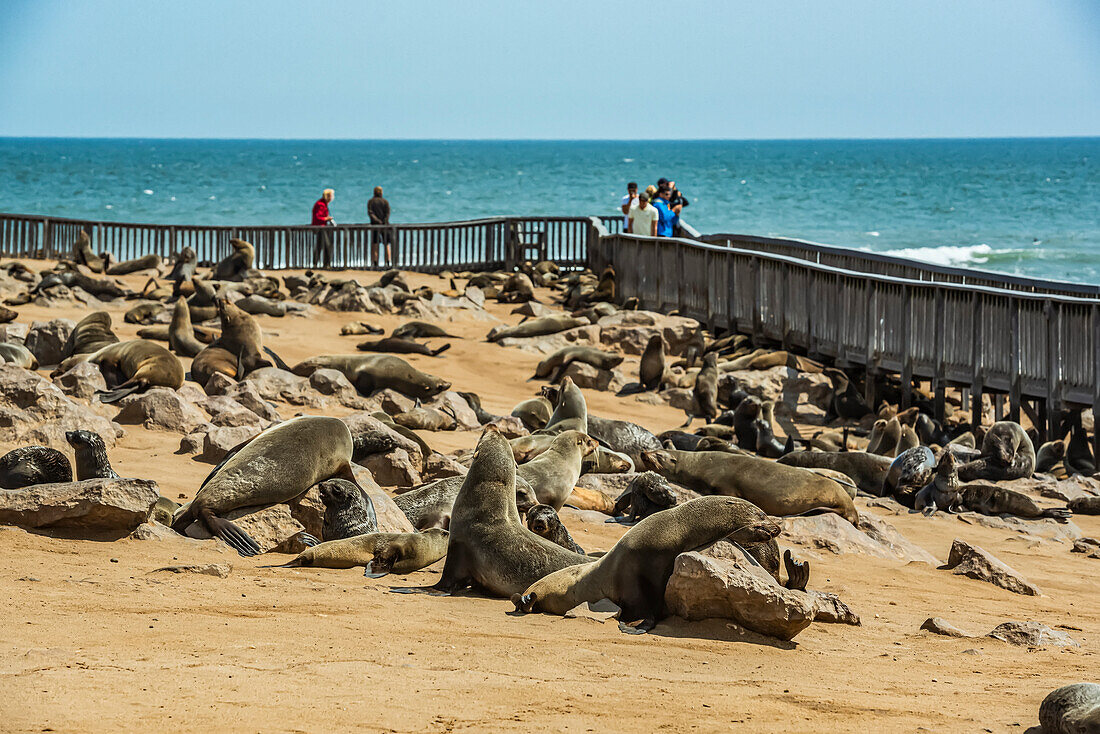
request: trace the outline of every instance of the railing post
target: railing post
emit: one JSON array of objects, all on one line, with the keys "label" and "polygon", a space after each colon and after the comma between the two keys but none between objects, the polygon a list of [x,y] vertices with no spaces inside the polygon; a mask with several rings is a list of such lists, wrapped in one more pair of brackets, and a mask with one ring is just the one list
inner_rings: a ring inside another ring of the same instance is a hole
[{"label": "railing post", "polygon": [[971,382],[971,423],[974,428],[981,425],[983,409],[983,383],[984,379],[982,341],[984,332],[983,317],[983,301],[979,293],[973,292],[971,307],[972,313],[971,360],[972,369]]},{"label": "railing post", "polygon": [[909,407],[911,400],[911,389],[913,370],[913,362],[911,350],[912,328],[912,293],[909,286],[902,285],[904,314],[902,322],[902,371],[901,375],[902,391],[900,408],[904,410]]},{"label": "railing post", "polygon": [[[876,399],[875,390],[875,385],[878,369],[874,346],[878,321],[877,314],[877,308],[878,292],[872,280],[865,280],[866,297],[865,301],[867,305],[865,331],[865,344],[864,367],[865,374],[864,397],[869,406],[873,406]],[[908,392],[907,386],[902,384],[903,403]]]},{"label": "railing post", "polygon": [[941,423],[945,420],[945,404],[946,396],[945,373],[945,308],[946,294],[943,288],[936,287],[934,331],[934,418]]},{"label": "railing post", "polygon": [[1092,407],[1094,420],[1093,445],[1094,457],[1100,458],[1100,431],[1097,424],[1100,420],[1100,304],[1094,304],[1090,310],[1090,315],[1094,357],[1092,361],[1093,381]]},{"label": "railing post", "polygon": [[1054,424],[1054,415],[1060,415],[1061,407],[1058,398],[1058,386],[1059,360],[1058,356],[1061,350],[1060,337],[1060,326],[1058,314],[1052,302],[1048,299],[1044,303],[1044,311],[1046,319],[1046,415],[1046,425],[1037,427],[1042,435],[1041,441],[1051,440],[1047,436],[1053,436],[1056,431]]},{"label": "railing post", "polygon": [[758,257],[753,257],[750,262],[750,270],[753,287],[752,339],[753,345],[757,344],[762,335],[763,329],[761,309],[762,309],[762,277],[760,261]]},{"label": "railing post", "polygon": [[1021,346],[1020,317],[1021,303],[1015,296],[1010,296],[1011,312],[1012,365],[1009,401],[1009,421],[1020,422],[1022,370],[1021,361]]}]

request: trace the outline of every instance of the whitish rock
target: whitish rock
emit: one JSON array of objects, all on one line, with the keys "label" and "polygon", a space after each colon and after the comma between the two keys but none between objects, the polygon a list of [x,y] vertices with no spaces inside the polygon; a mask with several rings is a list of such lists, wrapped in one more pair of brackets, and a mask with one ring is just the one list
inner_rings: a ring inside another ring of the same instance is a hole
[{"label": "whitish rock", "polygon": [[210,378],[204,388],[206,394],[212,396],[226,395],[232,388],[238,384],[236,381],[220,372],[215,372]]},{"label": "whitish rock", "polygon": [[0,326],[0,342],[18,344],[23,345],[29,332],[29,328],[26,324],[18,323],[9,323]]},{"label": "whitish rock", "polygon": [[1041,496],[1066,502],[1080,498],[1100,495],[1100,481],[1094,478],[1077,475],[1058,481],[1041,483],[1036,487]]},{"label": "whitish rock", "polygon": [[0,524],[15,525],[25,528],[62,528],[79,530],[91,536],[105,535],[117,538],[126,535],[144,522],[159,497],[158,487],[154,481],[139,479],[93,479],[75,482],[37,485],[18,490],[0,490]]},{"label": "whitish rock", "polygon": [[825,375],[813,373],[803,373],[785,366],[779,366],[763,370],[740,370],[724,373],[720,380],[730,383],[731,389],[740,389],[751,395],[761,399],[775,401],[777,415],[793,415],[801,417],[806,413],[808,407],[817,408],[816,415],[827,408],[832,395],[831,383]]},{"label": "whitish rock", "polygon": [[1072,540],[1081,536],[1080,528],[1072,521],[1060,522],[1050,518],[1026,519],[1008,515],[996,516],[990,516],[973,512],[962,512],[955,516],[961,522],[1017,532],[1028,536],[1064,540]]},{"label": "whitish rock", "polygon": [[330,310],[342,312],[354,312],[383,313],[372,297],[372,291],[381,289],[368,289],[350,280],[337,289],[330,292],[321,305]]},{"label": "whitish rock", "polygon": [[225,392],[225,396],[231,398],[266,421],[279,422],[281,417],[275,405],[263,398],[254,383],[246,380],[233,385]]},{"label": "whitish rock", "polygon": [[1074,541],[1071,552],[1078,553],[1087,554],[1087,557],[1092,558],[1100,559],[1100,541],[1093,538],[1082,538]]},{"label": "whitish rock", "polygon": [[357,409],[367,409],[369,405],[345,376],[342,372],[333,369],[324,368],[314,371],[308,379],[310,387],[322,395],[333,397],[343,405]]},{"label": "whitish rock", "polygon": [[1025,622],[1008,622],[997,626],[987,636],[1014,645],[1032,647],[1080,647],[1078,643],[1066,633],[1034,621]]},{"label": "whitish rock", "polygon": [[663,336],[670,355],[679,355],[690,340],[698,326],[698,322],[693,319],[677,316],[668,316],[654,312],[637,310],[639,311],[620,311],[599,319],[600,341],[603,345],[613,346],[630,355],[641,355],[652,336],[657,335]]},{"label": "whitish rock", "polygon": [[[225,518],[232,521],[256,541],[262,552],[301,553],[307,546],[301,541],[301,534],[304,530],[303,525],[293,518],[288,505],[279,504],[268,507],[260,508],[241,508],[225,514]],[[196,521],[189,526],[185,532],[190,538],[205,539],[212,537],[203,523]]]},{"label": "whitish rock", "polygon": [[812,599],[815,611],[814,621],[829,623],[846,624],[856,626],[861,626],[860,617],[844,602],[836,594],[813,590],[806,592]]},{"label": "whitish rock", "polygon": [[381,410],[391,416],[407,412],[411,410],[415,407],[415,401],[407,396],[390,388],[386,388],[375,392],[371,397],[379,404]]},{"label": "whitish rock", "polygon": [[692,390],[686,388],[672,387],[664,390],[660,392],[660,396],[667,402],[669,406],[675,409],[687,411],[692,409],[693,401]]},{"label": "whitish rock", "polygon": [[233,551],[229,546],[219,539],[197,540],[175,532],[170,528],[155,521],[147,521],[138,526],[127,538],[131,540],[150,541],[174,542],[207,549],[220,553]]},{"label": "whitish rock", "polygon": [[961,539],[954,539],[948,561],[944,568],[950,570],[957,575],[961,575],[984,581],[1018,594],[1038,596],[1040,592],[1038,588],[1023,578],[1019,573],[979,547],[972,545]]},{"label": "whitish rock", "polygon": [[600,327],[595,325],[586,325],[547,335],[531,337],[507,337],[500,339],[497,343],[503,347],[516,348],[535,354],[544,355],[549,355],[563,348],[573,346],[598,346],[600,342]]},{"label": "whitish rock", "polygon": [[254,425],[224,427],[207,424],[203,427],[205,431],[203,438],[202,452],[198,459],[206,463],[215,464],[219,463],[231,449],[261,432],[260,426]]},{"label": "whitish rock", "polygon": [[101,416],[88,407],[74,401],[64,394],[58,386],[35,373],[11,364],[0,364],[0,443],[12,445],[31,445],[38,444],[57,447],[67,447],[65,432],[76,430],[89,430],[100,434],[109,449],[123,433],[119,426]]},{"label": "whitish rock", "polygon": [[577,386],[583,389],[591,389],[603,391],[611,390],[616,391],[620,389],[626,381],[622,374],[617,370],[605,370],[586,363],[573,361],[567,367],[563,375],[570,377]]},{"label": "whitish rock", "polygon": [[665,589],[665,600],[670,612],[689,620],[712,618],[730,619],[746,629],[784,640],[792,639],[813,621],[816,613],[814,601],[809,595],[781,587],[762,569],[734,560],[720,560],[689,551],[677,557],[672,575]]},{"label": "whitish rock", "polygon": [[200,565],[177,565],[167,566],[155,569],[149,573],[166,573],[183,574],[206,575],[224,579],[230,575],[232,568],[229,564],[204,564]]},{"label": "whitish rock", "polygon": [[924,549],[906,538],[892,525],[873,514],[868,512],[860,513],[859,528],[864,534],[894,554],[897,558],[908,561],[922,561],[932,564],[938,564],[939,560]]},{"label": "whitish rock", "polygon": [[453,458],[434,451],[430,456],[425,459],[422,474],[422,481],[428,481],[455,476],[464,476],[468,473],[468,469]]},{"label": "whitish rock", "polygon": [[53,381],[66,395],[90,401],[98,391],[106,391],[106,382],[97,365],[86,362],[81,362],[64,373],[54,378]]},{"label": "whitish rock", "polygon": [[207,416],[194,405],[184,399],[174,390],[164,387],[154,387],[143,393],[126,396],[116,404],[121,408],[115,419],[117,423],[141,425],[151,430],[167,430],[186,434],[191,432],[207,421]]},{"label": "whitish rock", "polygon": [[455,419],[462,430],[480,429],[481,425],[469,403],[461,396],[453,391],[446,391],[434,399],[430,405],[434,407],[445,408]]},{"label": "whitish rock", "polygon": [[486,425],[496,427],[504,437],[509,439],[529,435],[530,432],[520,419],[517,417],[509,415],[510,416],[501,416],[491,421]]},{"label": "whitish rock", "polygon": [[[308,379],[295,375],[289,371],[274,367],[264,367],[249,373],[244,381],[252,384],[263,399],[271,401],[284,400],[290,402],[284,395],[296,396],[308,389]],[[225,394],[235,397],[230,390]]]},{"label": "whitish rock", "polygon": [[368,469],[378,484],[384,487],[412,487],[421,484],[422,480],[418,464],[409,453],[401,448],[397,448],[385,453],[372,454],[360,460],[361,464]]},{"label": "whitish rock", "polygon": [[24,342],[24,346],[37,358],[40,365],[44,366],[57,364],[61,361],[64,345],[75,327],[75,322],[69,319],[55,319],[48,321],[33,321]]},{"label": "whitish rock", "polygon": [[248,409],[232,398],[223,395],[207,397],[198,404],[213,417],[211,421],[216,426],[234,426],[257,425],[265,429],[271,422],[262,418],[252,411]]},{"label": "whitish rock", "polygon": [[177,394],[183,399],[194,404],[199,404],[209,396],[200,386],[193,382],[185,381],[181,387],[176,390]]},{"label": "whitish rock", "polygon": [[919,561],[938,565],[938,560],[928,552],[903,538],[892,526],[864,511],[861,515],[861,527],[871,529],[874,535],[857,528],[840,516],[832,513],[806,517],[783,517],[783,538],[786,542],[813,549],[825,550],[837,554],[857,553],[890,560]]},{"label": "whitish rock", "polygon": [[921,625],[920,629],[939,635],[960,638],[969,638],[974,636],[964,631],[941,618],[934,617],[928,619]]}]

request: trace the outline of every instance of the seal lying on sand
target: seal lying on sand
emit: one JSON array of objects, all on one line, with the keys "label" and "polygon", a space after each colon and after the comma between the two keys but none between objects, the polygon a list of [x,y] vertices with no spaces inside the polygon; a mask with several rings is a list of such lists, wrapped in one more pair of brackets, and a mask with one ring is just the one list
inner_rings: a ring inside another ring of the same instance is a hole
[{"label": "seal lying on sand", "polygon": [[591,365],[603,370],[610,370],[622,363],[624,357],[619,354],[604,351],[590,347],[575,347],[564,347],[546,358],[537,365],[532,379],[549,379],[551,383],[556,383],[569,365],[575,362],[579,362]]},{"label": "seal lying on sand", "polygon": [[321,481],[335,477],[343,478],[357,486],[351,466],[352,438],[348,427],[339,419],[319,416],[301,416],[271,427],[231,450],[204,481],[193,499],[179,510],[173,519],[172,528],[182,534],[192,522],[201,520],[210,532],[220,538],[244,556],[256,555],[262,550],[251,537],[233,523],[219,516],[241,507],[263,507],[295,500]]},{"label": "seal lying on sand", "polygon": [[10,490],[41,484],[71,482],[73,478],[72,468],[67,457],[55,449],[43,446],[29,446],[15,449],[0,457],[0,488]]},{"label": "seal lying on sand", "polygon": [[449,344],[445,344],[433,350],[426,345],[406,338],[396,337],[387,337],[376,340],[367,340],[356,345],[358,350],[368,352],[415,354],[434,357],[439,356],[452,346]]},{"label": "seal lying on sand", "polygon": [[836,481],[807,470],[749,456],[714,451],[696,452],[663,450],[645,452],[642,457],[645,468],[655,471],[672,481],[705,494],[714,494],[744,498],[771,515],[788,516],[823,510],[837,513],[855,525],[859,524],[858,514],[850,496]]},{"label": "seal lying on sand", "polygon": [[522,524],[515,502],[516,466],[508,443],[494,427],[490,426],[483,434],[452,510],[447,558],[441,578],[434,589],[448,593],[474,585],[489,595],[507,598],[524,590],[535,581],[553,572],[572,565],[592,562],[591,558],[567,550],[533,533]]},{"label": "seal lying on sand", "polygon": [[408,574],[431,565],[446,555],[449,536],[448,531],[436,528],[414,533],[371,533],[323,543],[305,550],[294,559],[280,567],[306,567],[344,569],[360,566],[367,566],[367,576],[379,577],[387,573]]},{"label": "seal lying on sand", "polygon": [[609,599],[621,608],[620,623],[636,623],[639,630],[649,630],[668,613],[664,600],[666,587],[677,555],[728,537],[735,542],[755,543],[774,539],[780,532],[780,526],[753,504],[739,498],[710,496],[699,498],[647,518],[631,529],[597,562],[581,566],[567,567],[543,577],[512,597],[518,611],[526,612],[539,611],[562,615],[582,603]]},{"label": "seal lying on sand", "polygon": [[1051,518],[1065,523],[1071,515],[1071,510],[1064,507],[1042,508],[1033,500],[1025,494],[991,483],[979,481],[965,484],[960,489],[963,505],[973,511],[992,516],[1007,514],[1029,519]]},{"label": "seal lying on sand", "polygon": [[447,332],[436,324],[419,321],[411,321],[401,325],[393,330],[391,336],[394,337],[410,339],[419,338],[462,338]]},{"label": "seal lying on sand", "polygon": [[155,342],[139,339],[111,344],[91,354],[71,357],[63,362],[59,370],[66,371],[79,362],[89,362],[98,366],[109,389],[98,393],[102,403],[113,403],[130,394],[156,386],[177,389],[183,385],[184,371],[178,359],[168,349]]},{"label": "seal lying on sand", "polygon": [[518,325],[510,327],[498,327],[493,329],[487,337],[488,341],[495,342],[504,338],[515,337],[529,337],[547,335],[590,324],[587,318],[578,318],[562,315],[551,315],[525,321]]},{"label": "seal lying on sand", "polygon": [[1100,684],[1082,682],[1060,687],[1046,696],[1040,706],[1039,717],[1042,734],[1100,734]]},{"label": "seal lying on sand", "polygon": [[390,355],[380,354],[376,355],[329,355],[314,357],[295,365],[291,371],[297,376],[308,377],[317,369],[330,368],[342,372],[361,394],[369,396],[373,391],[390,388],[410,397],[426,400],[451,388],[450,382],[418,370],[401,358]]}]

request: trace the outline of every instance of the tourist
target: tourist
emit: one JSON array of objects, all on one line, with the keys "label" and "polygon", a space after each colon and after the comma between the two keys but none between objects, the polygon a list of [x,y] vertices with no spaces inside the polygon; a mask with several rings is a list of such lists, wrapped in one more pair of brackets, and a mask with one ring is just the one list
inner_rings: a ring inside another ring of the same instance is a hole
[{"label": "tourist", "polygon": [[328,269],[331,265],[333,250],[332,234],[327,228],[336,224],[329,211],[328,204],[334,199],[334,189],[324,189],[321,198],[313,205],[311,225],[323,227],[317,233],[317,241],[314,256],[314,267],[320,267],[319,260],[323,260],[323,267]]},{"label": "tourist", "polygon": [[623,196],[621,202],[621,210],[623,214],[623,226],[625,231],[629,231],[629,217],[631,209],[638,206],[638,185],[635,181],[627,184],[627,195]]},{"label": "tourist", "polygon": [[645,192],[638,196],[638,205],[630,210],[628,231],[633,234],[647,236],[656,236],[659,216],[658,211],[655,206],[649,204],[649,197]]},{"label": "tourist", "polygon": [[371,240],[371,266],[376,267],[378,263],[378,243],[385,243],[385,262],[387,267],[392,267],[393,263],[392,250],[392,230],[388,227],[391,211],[390,204],[383,196],[383,190],[382,186],[375,186],[373,197],[369,200],[367,209],[371,225],[388,225],[383,229],[373,229]]},{"label": "tourist", "polygon": [[676,214],[670,209],[669,202],[671,191],[667,186],[658,189],[658,198],[653,202],[659,216],[657,227],[656,236],[663,237],[672,237],[676,218]]}]

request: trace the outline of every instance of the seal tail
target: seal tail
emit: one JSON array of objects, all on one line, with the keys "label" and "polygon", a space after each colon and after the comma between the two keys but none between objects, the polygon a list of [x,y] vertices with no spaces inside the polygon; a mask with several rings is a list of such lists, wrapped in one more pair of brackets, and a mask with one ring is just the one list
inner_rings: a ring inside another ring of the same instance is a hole
[{"label": "seal tail", "polygon": [[125,397],[138,391],[144,386],[140,383],[132,383],[134,384],[120,386],[113,390],[99,391],[95,394],[99,397],[101,403],[106,404],[112,404],[120,400]]},{"label": "seal tail", "polygon": [[436,357],[451,348],[451,344],[448,343],[443,345],[437,349],[431,350],[430,351],[431,356]]}]

